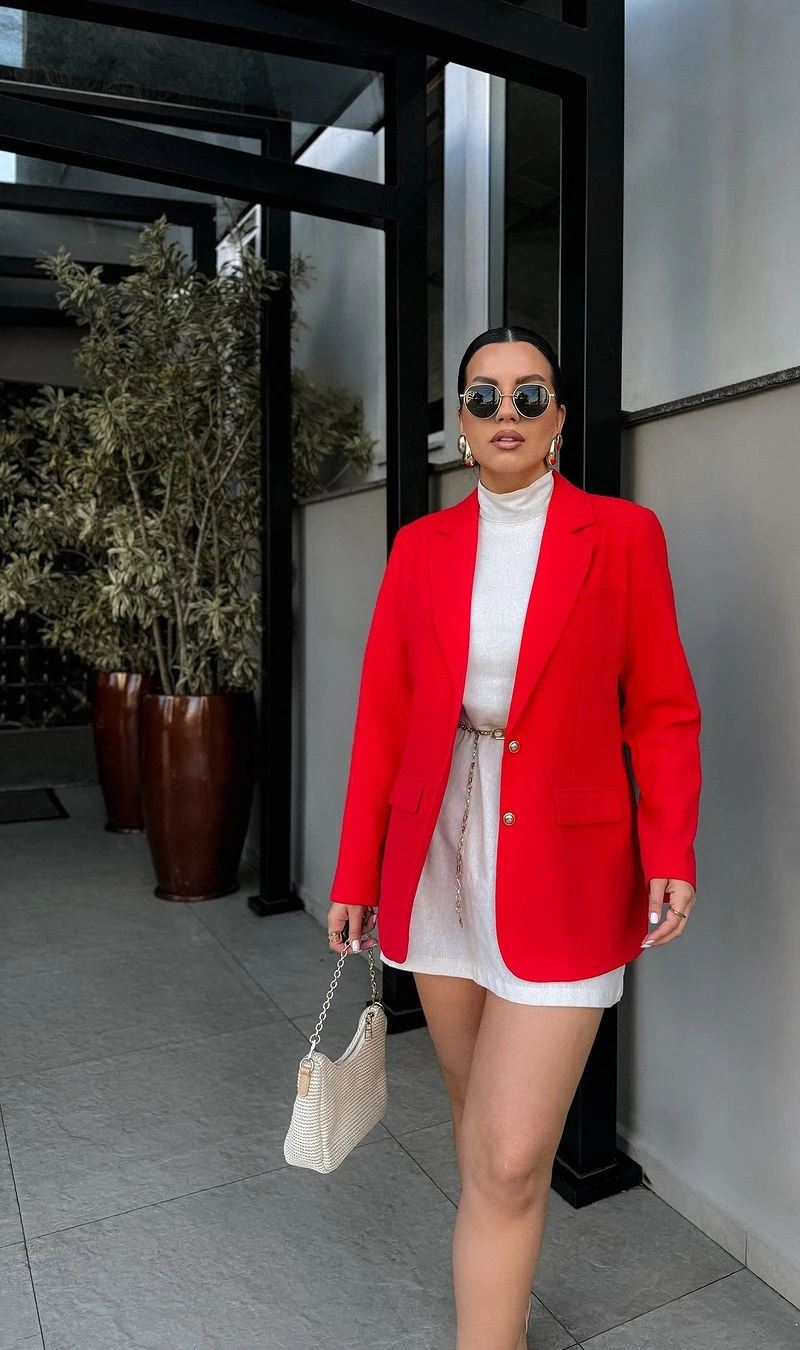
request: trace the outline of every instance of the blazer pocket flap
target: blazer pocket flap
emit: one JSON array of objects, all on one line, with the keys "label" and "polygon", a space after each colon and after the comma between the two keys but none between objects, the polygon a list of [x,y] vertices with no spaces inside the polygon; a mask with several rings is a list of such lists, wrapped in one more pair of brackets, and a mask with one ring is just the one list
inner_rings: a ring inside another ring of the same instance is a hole
[{"label": "blazer pocket flap", "polygon": [[556,819],[559,824],[575,825],[612,822],[623,819],[624,814],[621,794],[618,788],[594,789],[555,790]]},{"label": "blazer pocket flap", "polygon": [[408,812],[417,812],[425,785],[427,780],[414,776],[400,775],[394,783],[389,798],[389,805]]}]

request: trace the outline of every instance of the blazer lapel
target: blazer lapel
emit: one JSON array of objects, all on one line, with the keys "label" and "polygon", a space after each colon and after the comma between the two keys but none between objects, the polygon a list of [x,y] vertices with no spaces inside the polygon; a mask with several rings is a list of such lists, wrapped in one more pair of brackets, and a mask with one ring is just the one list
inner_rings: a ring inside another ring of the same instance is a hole
[{"label": "blazer lapel", "polygon": [[[507,725],[511,725],[532,693],[569,616],[586,575],[595,545],[594,521],[589,494],[577,489],[555,469],[553,491],[547,512],[537,567],[526,613]],[[456,713],[460,710],[466,678],[469,649],[471,602],[477,552],[479,516],[477,488],[455,507],[438,515],[430,549],[431,586],[434,621],[451,680]]]},{"label": "blazer lapel", "polygon": [[589,494],[575,487],[554,469],[554,486],[546,517],[537,565],[524,623],[507,725],[512,727],[530,697],[566,624],[587,574],[596,543],[594,518]]}]

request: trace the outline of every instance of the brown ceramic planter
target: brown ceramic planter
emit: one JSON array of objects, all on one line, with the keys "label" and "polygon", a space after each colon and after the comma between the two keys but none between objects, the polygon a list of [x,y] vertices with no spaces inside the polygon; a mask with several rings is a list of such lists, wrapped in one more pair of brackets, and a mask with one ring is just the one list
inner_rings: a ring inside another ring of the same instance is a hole
[{"label": "brown ceramic planter", "polygon": [[119,672],[98,672],[92,694],[92,721],[99,780],[107,812],[106,830],[121,833],[141,833],[144,829],[139,768],[140,702],[152,683],[150,675]]},{"label": "brown ceramic planter", "polygon": [[141,725],[141,761],[144,815],[157,884],[155,894],[161,899],[182,901],[212,899],[238,890],[238,869],[249,820],[256,774],[257,722],[254,695],[236,692],[202,696],[168,696],[150,693],[143,699]]}]

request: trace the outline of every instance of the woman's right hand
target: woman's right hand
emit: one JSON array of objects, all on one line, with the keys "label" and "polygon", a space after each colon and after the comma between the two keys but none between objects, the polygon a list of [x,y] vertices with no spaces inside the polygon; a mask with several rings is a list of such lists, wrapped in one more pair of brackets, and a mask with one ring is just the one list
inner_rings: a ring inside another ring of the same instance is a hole
[{"label": "woman's right hand", "polygon": [[[330,903],[328,919],[329,949],[340,953],[346,949],[348,954],[360,951],[365,951],[378,944],[376,939],[367,936],[375,926],[377,916],[375,907],[367,906],[346,905],[338,903]],[[334,930],[340,933],[344,930],[345,922],[348,922],[348,946],[342,939],[330,936]]]}]

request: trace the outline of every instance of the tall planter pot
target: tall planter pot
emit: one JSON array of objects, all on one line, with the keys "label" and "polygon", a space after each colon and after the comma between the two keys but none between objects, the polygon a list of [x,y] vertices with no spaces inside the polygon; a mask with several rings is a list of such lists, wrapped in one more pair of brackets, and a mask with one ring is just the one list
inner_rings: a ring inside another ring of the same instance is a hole
[{"label": "tall planter pot", "polygon": [[253,693],[233,692],[202,696],[148,694],[143,700],[141,727],[141,761],[145,823],[157,884],[154,892],[160,899],[182,901],[212,899],[238,890],[238,870],[249,821],[257,767],[257,716]]},{"label": "tall planter pot", "polygon": [[152,677],[147,674],[120,672],[97,672],[92,694],[92,724],[99,779],[107,814],[106,830],[121,833],[141,833],[144,829],[140,775],[140,720],[142,699],[152,685]]}]

